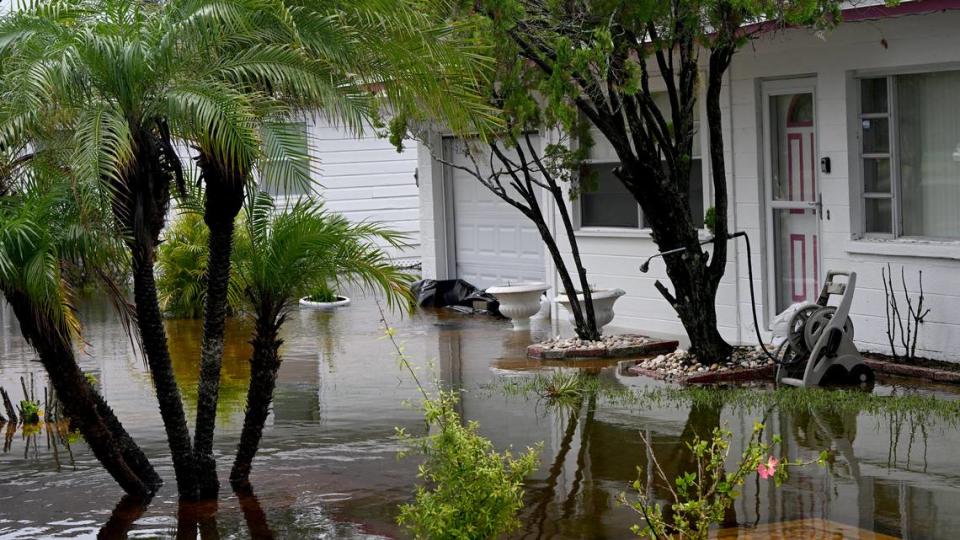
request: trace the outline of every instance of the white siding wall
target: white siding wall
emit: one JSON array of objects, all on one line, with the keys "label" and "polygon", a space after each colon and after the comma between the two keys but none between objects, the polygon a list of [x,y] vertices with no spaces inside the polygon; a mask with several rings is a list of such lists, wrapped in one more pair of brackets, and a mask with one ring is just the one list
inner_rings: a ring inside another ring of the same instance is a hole
[{"label": "white siding wall", "polygon": [[370,129],[360,138],[318,116],[307,121],[312,155],[320,172],[318,182],[323,186],[319,189],[327,209],[342,213],[352,221],[369,220],[383,223],[394,229],[409,234],[410,247],[394,257],[420,259],[420,224],[418,190],[416,185],[417,153],[416,143],[410,142],[402,153],[398,153],[388,140],[379,138]]}]

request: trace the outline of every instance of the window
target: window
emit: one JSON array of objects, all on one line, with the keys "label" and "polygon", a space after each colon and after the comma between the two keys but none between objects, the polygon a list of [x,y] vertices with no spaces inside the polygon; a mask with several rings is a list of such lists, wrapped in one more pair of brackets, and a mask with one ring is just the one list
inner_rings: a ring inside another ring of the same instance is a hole
[{"label": "window", "polygon": [[861,167],[863,202],[863,229],[866,234],[893,237],[922,237],[960,239],[960,161],[960,102],[955,98],[960,91],[960,70],[860,79],[860,115]]},{"label": "window", "polygon": [[[260,174],[261,189],[265,190],[273,196],[295,196],[307,194],[310,190],[310,186],[305,182],[305,178],[309,178],[311,169],[309,155],[309,147],[306,122],[290,122],[271,126],[271,130],[275,144],[284,149],[286,156],[272,160],[266,160],[261,167]],[[279,167],[280,162],[285,166]],[[270,144],[269,140],[264,144]]]},{"label": "window", "polygon": [[[580,227],[591,227],[648,228],[647,223],[633,196],[613,173],[614,169],[619,165],[619,160],[612,146],[598,129],[591,126],[591,133],[594,143],[590,150],[590,154],[581,167],[581,177],[590,176],[592,181],[591,189],[585,189],[580,195]],[[704,220],[704,201],[703,176],[699,130],[699,113],[695,107],[694,125],[695,133],[693,143],[692,162],[688,192],[691,216],[696,227],[703,228]],[[666,113],[670,110],[667,95],[659,92],[654,98],[660,109]]]}]

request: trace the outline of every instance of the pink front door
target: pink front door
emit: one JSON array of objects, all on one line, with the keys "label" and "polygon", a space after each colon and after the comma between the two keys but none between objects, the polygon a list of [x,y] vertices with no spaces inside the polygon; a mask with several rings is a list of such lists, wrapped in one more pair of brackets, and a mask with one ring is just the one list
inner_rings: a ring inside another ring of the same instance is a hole
[{"label": "pink front door", "polygon": [[820,277],[819,258],[819,221],[816,204],[818,198],[816,141],[813,92],[769,95],[769,152],[771,161],[768,204],[772,223],[773,279],[775,285],[776,313],[781,312],[793,303],[812,301],[817,297]]}]

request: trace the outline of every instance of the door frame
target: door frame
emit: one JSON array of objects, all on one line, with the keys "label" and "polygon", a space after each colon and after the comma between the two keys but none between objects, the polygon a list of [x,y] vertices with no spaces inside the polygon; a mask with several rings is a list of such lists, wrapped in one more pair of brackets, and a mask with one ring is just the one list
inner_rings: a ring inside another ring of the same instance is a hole
[{"label": "door frame", "polygon": [[[817,210],[816,220],[817,236],[821,240],[817,250],[815,263],[823,274],[822,215],[822,207],[820,194],[822,187],[819,167],[815,164],[819,162],[820,125],[817,95],[817,79],[815,75],[789,78],[782,78],[760,81],[759,90],[760,108],[759,115],[760,119],[761,168],[759,182],[760,191],[761,222],[764,226],[764,269],[763,273],[766,283],[764,290],[765,319],[768,331],[773,319],[777,314],[777,300],[776,251],[774,245],[774,210],[795,208],[812,209]],[[792,202],[773,200],[772,171],[773,160],[771,156],[772,147],[770,121],[770,97],[796,93],[811,93],[813,102],[814,164],[813,172],[817,188],[816,198],[812,201]]]}]

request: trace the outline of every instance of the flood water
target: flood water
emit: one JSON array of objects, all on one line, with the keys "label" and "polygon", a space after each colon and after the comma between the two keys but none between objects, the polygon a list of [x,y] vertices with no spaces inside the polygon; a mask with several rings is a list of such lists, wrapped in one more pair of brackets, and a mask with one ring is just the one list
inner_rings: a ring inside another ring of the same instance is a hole
[{"label": "flood water", "polygon": [[[395,523],[398,504],[412,500],[417,464],[415,458],[397,459],[396,427],[422,434],[422,416],[403,403],[419,396],[409,376],[402,371],[381,328],[375,302],[363,298],[335,314],[296,311],[285,326],[283,358],[274,407],[252,475],[256,497],[240,500],[224,486],[218,509],[178,507],[171,463],[148,372],[108,307],[89,303],[82,308],[86,343],[80,356],[84,369],[94,374],[105,397],[167,482],[146,509],[122,501],[122,493],[79,440],[55,453],[42,432],[32,440],[15,432],[8,450],[0,454],[0,538],[104,537],[194,537],[198,530],[210,538],[281,537],[370,538],[405,536]],[[527,503],[516,538],[626,538],[640,517],[615,502],[648,460],[641,432],[669,475],[690,463],[685,447],[691,436],[721,425],[733,430],[735,447],[748,437],[758,414],[721,407],[692,407],[668,403],[655,407],[611,403],[599,396],[587,396],[572,407],[554,408],[530,396],[507,395],[488,386],[507,377],[529,377],[539,370],[579,367],[614,384],[638,386],[661,384],[619,375],[614,362],[543,365],[525,358],[525,346],[554,332],[546,322],[535,325],[531,335],[511,332],[509,322],[448,311],[421,311],[410,317],[391,316],[407,354],[427,378],[463,389],[462,416],[478,422],[497,447],[525,448],[543,441],[542,466],[527,483]],[[806,414],[766,410],[768,432],[782,435],[788,456],[812,460],[825,448],[837,455],[831,466],[796,469],[782,488],[750,479],[729,518],[744,527],[817,519],[902,538],[956,538],[960,528],[960,433],[953,427],[927,422],[919,426],[907,416],[824,410]],[[224,481],[241,428],[246,390],[249,328],[233,320],[228,328],[216,449]],[[44,385],[42,370],[6,311],[0,325],[0,384],[20,400],[19,376],[34,373],[39,387]],[[171,350],[188,417],[195,415],[199,321],[168,321]],[[881,383],[875,393],[901,392],[905,389]],[[955,400],[950,388],[924,390]]]}]

